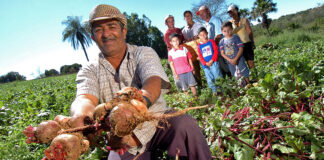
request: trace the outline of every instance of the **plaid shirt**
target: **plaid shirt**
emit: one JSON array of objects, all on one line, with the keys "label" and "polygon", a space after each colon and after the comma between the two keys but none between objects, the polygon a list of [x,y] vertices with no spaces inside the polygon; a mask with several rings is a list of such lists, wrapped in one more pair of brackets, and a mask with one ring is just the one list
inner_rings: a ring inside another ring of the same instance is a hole
[{"label": "plaid shirt", "polygon": [[[155,51],[149,47],[140,47],[127,44],[127,51],[117,73],[111,64],[107,61],[102,53],[100,53],[98,59],[93,62],[88,63],[87,65],[82,67],[78,74],[76,79],[77,85],[77,95],[88,94],[92,95],[98,98],[100,104],[110,101],[115,95],[115,93],[125,87],[133,86],[132,87],[142,88],[142,84],[149,78],[153,76],[158,76],[162,79],[161,90],[161,94],[154,104],[149,108],[149,112],[163,112],[169,109],[162,95],[167,92],[170,87],[169,79],[164,71],[159,58]],[[145,149],[147,142],[149,142],[155,133],[156,129],[155,122],[145,122],[141,128],[135,128],[134,133],[137,137],[143,146],[140,146],[140,148],[130,149],[129,152],[135,155],[138,152],[142,153]]]}]

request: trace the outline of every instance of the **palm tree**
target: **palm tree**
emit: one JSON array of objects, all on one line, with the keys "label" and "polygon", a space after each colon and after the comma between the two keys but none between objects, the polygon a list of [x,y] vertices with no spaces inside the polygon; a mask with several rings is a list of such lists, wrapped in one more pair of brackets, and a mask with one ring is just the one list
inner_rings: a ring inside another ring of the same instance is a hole
[{"label": "palm tree", "polygon": [[252,19],[255,20],[259,17],[262,17],[262,26],[267,29],[268,35],[269,37],[270,35],[269,28],[271,23],[271,19],[268,19],[267,14],[271,12],[276,12],[277,10],[276,6],[277,4],[278,3],[273,3],[272,0],[256,0],[252,8]]},{"label": "palm tree", "polygon": [[86,24],[81,24],[81,20],[82,18],[75,16],[69,16],[68,15],[67,20],[62,21],[62,24],[67,26],[66,27],[62,33],[63,37],[63,42],[66,40],[68,40],[71,44],[75,51],[76,50],[78,49],[80,44],[81,44],[82,47],[86,57],[87,61],[89,61],[85,46],[86,47],[88,47],[92,42],[90,33],[87,31],[86,26],[87,28]]}]

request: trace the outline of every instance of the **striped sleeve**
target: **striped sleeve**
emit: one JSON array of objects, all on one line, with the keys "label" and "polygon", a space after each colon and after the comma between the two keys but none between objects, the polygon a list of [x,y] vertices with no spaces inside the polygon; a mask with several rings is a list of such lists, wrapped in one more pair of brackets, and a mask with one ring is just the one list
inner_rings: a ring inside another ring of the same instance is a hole
[{"label": "striped sleeve", "polygon": [[244,47],[243,43],[239,37],[240,36],[235,35],[235,42],[237,45],[237,47]]}]

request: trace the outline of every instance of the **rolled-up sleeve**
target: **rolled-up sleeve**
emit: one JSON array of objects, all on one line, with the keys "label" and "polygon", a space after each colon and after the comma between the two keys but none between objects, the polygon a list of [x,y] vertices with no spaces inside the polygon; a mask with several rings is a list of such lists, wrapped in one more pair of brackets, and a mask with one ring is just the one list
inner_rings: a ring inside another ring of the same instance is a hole
[{"label": "rolled-up sleeve", "polygon": [[76,78],[77,88],[77,96],[79,95],[86,94],[90,94],[98,98],[99,98],[99,90],[100,90],[98,81],[99,82],[96,72],[95,74],[95,69],[93,65],[87,65],[83,67],[82,67],[80,71],[78,73]]},{"label": "rolled-up sleeve", "polygon": [[162,80],[162,84],[161,89],[169,89],[170,87],[169,79],[168,78],[161,64],[160,59],[157,54],[152,48],[148,47],[143,47],[141,52],[139,55],[139,62],[137,63],[137,67],[141,81],[142,84],[149,78],[153,76],[159,76]]}]

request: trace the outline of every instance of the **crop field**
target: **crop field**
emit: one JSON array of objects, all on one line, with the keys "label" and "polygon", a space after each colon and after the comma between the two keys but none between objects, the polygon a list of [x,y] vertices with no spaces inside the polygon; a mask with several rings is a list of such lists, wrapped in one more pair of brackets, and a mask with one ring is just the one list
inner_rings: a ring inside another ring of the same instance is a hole
[{"label": "crop field", "polygon": [[[324,41],[313,41],[311,42],[298,42],[286,48],[274,43],[270,43],[258,46],[255,52],[256,73],[254,70],[251,78],[258,81],[241,88],[234,79],[221,79],[216,82],[222,89],[223,95],[214,96],[209,89],[204,79],[202,88],[198,89],[199,97],[196,101],[193,96],[177,92],[172,81],[171,92],[164,96],[169,106],[176,109],[205,105],[210,104],[208,109],[193,110],[188,113],[194,117],[203,130],[211,150],[214,159],[235,159],[239,160],[256,159],[282,159],[286,160],[303,159],[324,159],[324,55]],[[9,83],[0,85],[0,159],[18,160],[23,159],[31,160],[40,159],[44,156],[44,149],[49,146],[45,144],[26,144],[23,130],[30,125],[35,126],[44,120],[52,120],[57,114],[69,116],[69,109],[76,93],[75,74],[27,81]],[[89,152],[81,157],[81,159],[99,159],[108,154],[97,148],[92,148]],[[172,76],[166,60],[161,61],[171,81]]]}]

